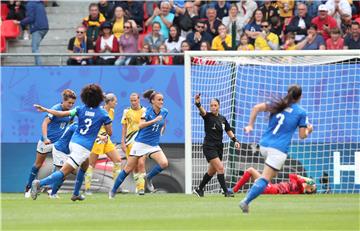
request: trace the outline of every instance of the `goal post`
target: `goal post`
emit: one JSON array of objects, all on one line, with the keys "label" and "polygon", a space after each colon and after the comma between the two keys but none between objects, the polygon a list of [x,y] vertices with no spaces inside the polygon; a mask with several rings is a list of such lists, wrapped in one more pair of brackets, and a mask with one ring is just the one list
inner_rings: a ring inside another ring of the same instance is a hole
[{"label": "goal post", "polygon": [[[185,51],[185,193],[190,194],[193,188],[198,185],[207,169],[207,163],[202,151],[202,144],[204,136],[203,122],[194,103],[193,96],[201,92],[203,106],[208,112],[210,99],[217,97],[220,101],[220,113],[226,117],[233,128],[241,145],[240,151],[235,149],[224,131],[224,162],[226,179],[229,187],[233,186],[237,180],[249,166],[262,171],[264,160],[259,152],[258,142],[268,123],[268,114],[263,113],[258,116],[254,132],[248,136],[243,133],[243,128],[248,122],[251,108],[258,103],[270,100],[271,98],[285,95],[288,85],[297,83],[303,87],[303,98],[300,103],[308,112],[310,121],[314,126],[314,133],[307,140],[299,140],[297,131],[293,138],[285,165],[274,180],[275,183],[289,179],[287,174],[294,173],[314,178],[318,186],[318,192],[349,193],[360,193],[360,50],[318,50],[314,51],[254,51],[250,52],[236,51]],[[220,192],[220,187],[214,177],[205,188],[207,192]],[[249,184],[242,189],[247,190]]]}]

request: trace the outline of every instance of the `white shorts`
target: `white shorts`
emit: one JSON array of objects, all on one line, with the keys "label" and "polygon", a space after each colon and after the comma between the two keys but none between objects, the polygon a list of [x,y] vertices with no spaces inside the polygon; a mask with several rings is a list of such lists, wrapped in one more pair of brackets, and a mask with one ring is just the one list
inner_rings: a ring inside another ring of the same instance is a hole
[{"label": "white shorts", "polygon": [[78,144],[71,142],[69,144],[70,153],[66,162],[76,169],[90,156],[90,150],[89,150],[82,146]]},{"label": "white shorts", "polygon": [[260,146],[260,151],[262,155],[265,159],[265,164],[274,169],[280,171],[286,160],[288,155],[282,152],[277,149],[269,147],[264,147]]},{"label": "white shorts", "polygon": [[162,150],[159,145],[155,146],[151,146],[143,143],[138,142],[134,142],[133,146],[132,147],[130,152],[130,156],[139,156],[150,155],[157,152],[162,151]]},{"label": "white shorts", "polygon": [[52,152],[53,160],[53,164],[56,166],[62,167],[66,161],[68,157],[68,155],[56,149],[54,145]]},{"label": "white shorts", "polygon": [[53,146],[52,142],[51,144],[46,144],[42,141],[40,139],[37,144],[37,152],[43,154],[51,153],[52,151]]}]

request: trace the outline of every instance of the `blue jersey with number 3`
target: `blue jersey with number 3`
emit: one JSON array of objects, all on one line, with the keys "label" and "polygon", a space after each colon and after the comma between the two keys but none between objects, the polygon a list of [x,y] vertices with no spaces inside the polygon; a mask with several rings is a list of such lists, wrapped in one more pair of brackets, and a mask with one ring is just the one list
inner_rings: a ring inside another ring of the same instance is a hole
[{"label": "blue jersey with number 3", "polygon": [[[74,117],[69,116],[65,117],[57,117],[49,113],[45,116],[49,118],[51,122],[48,124],[47,129],[47,136],[49,140],[53,143],[55,143],[62,135],[65,129],[71,120],[73,120]],[[63,109],[61,105],[62,104],[55,104],[51,109],[59,111],[62,111]],[[44,141],[42,136],[40,137],[41,141]]]},{"label": "blue jersey with number 3", "polygon": [[70,152],[69,147],[69,143],[72,137],[78,126],[77,123],[73,123],[66,128],[63,134],[59,139],[56,143],[55,141],[54,147],[57,148],[55,149],[65,154],[69,154]]},{"label": "blue jersey with number 3", "polygon": [[76,114],[78,118],[78,127],[73,136],[70,142],[76,143],[84,147],[89,150],[91,150],[95,140],[102,125],[109,125],[112,121],[108,114],[102,107],[91,108],[84,105],[83,106],[79,106],[74,109]]},{"label": "blue jersey with number 3", "polygon": [[297,104],[293,104],[281,112],[273,115],[271,115],[268,126],[260,141],[260,145],[264,147],[269,147],[277,149],[287,154],[292,137],[298,126],[299,127],[307,127],[308,121],[307,115],[306,111]]},{"label": "blue jersey with number 3", "polygon": [[168,114],[168,110],[164,108],[162,108],[158,114],[155,113],[152,107],[148,107],[141,118],[146,120],[144,121],[150,121],[156,118],[157,116],[162,115],[162,120],[158,121],[155,123],[142,129],[140,129],[138,134],[136,138],[135,139],[136,142],[140,142],[151,146],[156,146],[158,145],[160,140],[161,130],[165,123],[165,120]]}]

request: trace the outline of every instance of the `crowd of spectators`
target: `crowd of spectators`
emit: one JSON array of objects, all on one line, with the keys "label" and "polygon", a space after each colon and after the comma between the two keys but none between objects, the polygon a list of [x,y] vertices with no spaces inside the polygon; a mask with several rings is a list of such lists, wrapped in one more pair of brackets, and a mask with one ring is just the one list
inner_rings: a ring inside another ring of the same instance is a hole
[{"label": "crowd of spectators", "polygon": [[[85,65],[89,64],[116,65],[182,64],[184,60],[178,56],[171,57],[163,56],[152,57],[114,56],[109,53],[179,53],[189,50],[239,50],[243,51],[260,50],[311,50],[334,49],[360,49],[360,2],[351,0],[329,0],[325,1],[305,0],[282,0],[272,1],[268,0],[260,1],[251,0],[229,1],[202,1],[198,0],[188,1],[181,0],[159,1],[114,1],[100,0],[99,2],[89,4],[89,14],[82,19],[82,26],[77,28],[75,37],[69,39],[68,50],[73,53],[106,53],[106,55],[89,58],[80,54],[70,57],[68,61],[68,65]],[[16,19],[23,16],[23,6],[16,1],[12,1],[12,17]]]}]

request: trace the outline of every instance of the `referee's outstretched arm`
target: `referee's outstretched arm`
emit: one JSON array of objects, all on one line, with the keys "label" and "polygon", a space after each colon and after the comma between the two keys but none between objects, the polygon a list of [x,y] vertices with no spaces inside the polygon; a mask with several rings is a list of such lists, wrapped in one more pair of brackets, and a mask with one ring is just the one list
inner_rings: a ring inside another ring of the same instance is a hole
[{"label": "referee's outstretched arm", "polygon": [[201,102],[200,94],[201,93],[195,95],[195,104],[196,106],[199,110],[201,116],[205,116],[206,114],[206,110],[202,107]]}]

